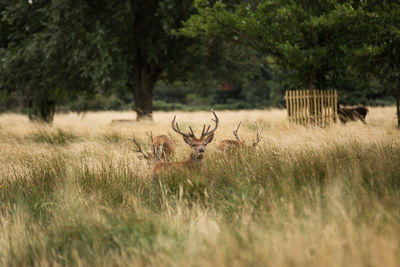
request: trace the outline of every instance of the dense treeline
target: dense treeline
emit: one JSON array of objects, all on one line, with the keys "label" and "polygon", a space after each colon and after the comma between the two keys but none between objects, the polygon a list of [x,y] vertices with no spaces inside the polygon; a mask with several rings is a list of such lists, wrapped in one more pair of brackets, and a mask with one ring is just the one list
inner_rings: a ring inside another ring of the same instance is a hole
[{"label": "dense treeline", "polygon": [[[282,81],[273,79],[266,79],[262,77],[258,77],[254,80],[248,80],[247,83],[234,85],[230,91],[221,91],[220,89],[225,83],[222,81],[216,81],[208,86],[206,91],[201,90],[191,83],[182,83],[166,84],[161,82],[156,85],[154,89],[153,110],[209,110],[210,106],[217,110],[220,109],[245,109],[279,107],[284,108],[284,91],[287,87]],[[134,104],[134,100],[129,92],[111,93],[106,94],[102,92],[92,94],[77,94],[73,96],[57,99],[56,111],[61,112],[75,111],[79,112],[107,110],[130,110]],[[345,105],[356,105],[361,104],[371,106],[378,106],[393,105],[395,101],[393,95],[380,85],[376,83],[372,83],[367,87],[358,86],[350,83],[343,83],[340,87],[340,102]],[[28,113],[29,111],[23,95],[16,93],[9,93],[1,95],[0,103],[0,112],[19,112]]]},{"label": "dense treeline", "polygon": [[210,107],[233,109],[275,107],[284,106],[284,90],[300,88],[339,88],[340,101],[345,104],[385,105],[394,103],[396,98],[399,107],[400,67],[400,5],[391,1],[334,1],[296,0],[230,1],[174,0],[153,1],[130,0],[123,1],[1,0],[0,5],[0,111],[21,111],[29,113],[31,119],[51,121],[55,110],[70,110],[135,109],[139,119],[151,118],[153,109],[197,109]]}]

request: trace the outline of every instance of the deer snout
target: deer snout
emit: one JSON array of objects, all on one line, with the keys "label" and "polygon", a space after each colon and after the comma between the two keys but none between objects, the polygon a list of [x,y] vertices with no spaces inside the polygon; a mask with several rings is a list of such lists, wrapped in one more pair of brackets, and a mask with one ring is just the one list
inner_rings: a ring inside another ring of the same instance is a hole
[{"label": "deer snout", "polygon": [[205,148],[204,147],[200,147],[199,149],[199,153],[204,153],[205,152]]}]

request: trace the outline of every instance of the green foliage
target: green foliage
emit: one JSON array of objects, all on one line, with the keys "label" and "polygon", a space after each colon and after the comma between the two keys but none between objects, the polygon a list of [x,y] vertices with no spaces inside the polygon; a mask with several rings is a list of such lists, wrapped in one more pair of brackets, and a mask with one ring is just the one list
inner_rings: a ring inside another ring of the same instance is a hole
[{"label": "green foliage", "polygon": [[172,81],[194,75],[199,68],[205,69],[203,65],[217,58],[217,50],[213,51],[213,55],[208,55],[207,45],[192,39],[172,34],[172,29],[179,28],[182,21],[187,19],[194,10],[191,0],[185,1],[148,1],[144,4],[140,1],[124,1],[116,3],[105,1],[86,2],[59,0],[55,1],[5,1],[0,4],[0,24],[2,29],[0,55],[1,59],[0,90],[21,91],[26,98],[54,100],[84,92],[92,94],[99,91],[122,92],[129,90],[133,93],[138,111],[151,114],[153,87],[158,80]]},{"label": "green foliage", "polygon": [[[399,5],[390,1],[379,4],[374,2],[354,1],[290,1],[270,0],[260,1],[255,4],[244,2],[232,9],[220,1],[211,6],[205,0],[194,1],[198,14],[193,15],[184,25],[180,32],[187,36],[205,39],[219,39],[247,46],[274,58],[276,62],[289,71],[292,85],[307,88],[324,88],[335,87],[338,81],[347,80],[354,80],[356,76],[362,80],[363,84],[368,84],[372,77],[386,83],[393,75],[398,78],[399,57],[397,52],[399,47]],[[398,79],[390,79],[391,87],[399,85]]]}]

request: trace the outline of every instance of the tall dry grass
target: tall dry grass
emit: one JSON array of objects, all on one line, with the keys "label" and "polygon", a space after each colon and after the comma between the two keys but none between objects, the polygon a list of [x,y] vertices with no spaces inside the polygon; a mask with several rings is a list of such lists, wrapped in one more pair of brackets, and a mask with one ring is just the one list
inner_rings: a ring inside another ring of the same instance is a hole
[{"label": "tall dry grass", "polygon": [[[155,113],[154,122],[111,123],[112,119],[131,119],[135,115],[130,112],[108,112],[88,113],[83,117],[72,114],[58,114],[52,126],[32,124],[24,116],[12,114],[0,115],[0,259],[1,265],[34,266],[72,265],[117,266],[167,265],[200,266],[399,266],[400,259],[400,132],[395,128],[395,108],[371,108],[367,118],[368,125],[354,123],[333,125],[324,129],[291,125],[287,122],[284,110],[230,111],[217,112],[221,123],[214,140],[209,146],[202,168],[168,175],[157,181],[150,180],[151,166],[137,156],[129,139],[133,131],[144,144],[149,142],[145,132],[151,130],[155,134],[169,134],[177,145],[176,161],[188,157],[189,147],[169,128],[174,113],[164,112]],[[223,154],[215,149],[218,141],[233,137],[232,130],[242,120],[240,136],[249,142],[255,135],[255,121],[264,128],[263,139],[258,149]],[[211,123],[211,112],[176,112],[181,128],[192,125],[198,132],[204,123]]]}]

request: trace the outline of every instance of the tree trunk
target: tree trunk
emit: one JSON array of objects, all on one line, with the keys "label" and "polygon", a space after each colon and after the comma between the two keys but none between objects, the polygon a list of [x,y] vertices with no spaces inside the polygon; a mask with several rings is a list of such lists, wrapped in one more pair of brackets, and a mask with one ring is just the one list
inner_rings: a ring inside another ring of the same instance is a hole
[{"label": "tree trunk", "polygon": [[32,121],[42,122],[46,123],[50,123],[53,121],[55,108],[55,102],[54,100],[50,100],[46,98],[38,97],[40,98],[30,98],[28,101],[28,109],[29,119]]},{"label": "tree trunk", "polygon": [[152,120],[152,98],[153,84],[151,87],[149,86],[142,87],[144,86],[137,85],[133,90],[134,98],[134,102],[135,106],[134,109],[137,113],[137,120]]},{"label": "tree trunk", "polygon": [[160,71],[155,71],[155,67],[150,66],[139,68],[134,68],[134,86],[133,90],[134,100],[135,105],[134,109],[137,113],[137,120],[153,120],[152,113],[153,109],[152,105],[153,91],[154,86],[158,79]]},{"label": "tree trunk", "polygon": [[395,96],[396,94],[396,100],[397,116],[397,121],[399,129],[400,127],[400,87],[396,88],[398,89],[394,89],[396,90]]}]

